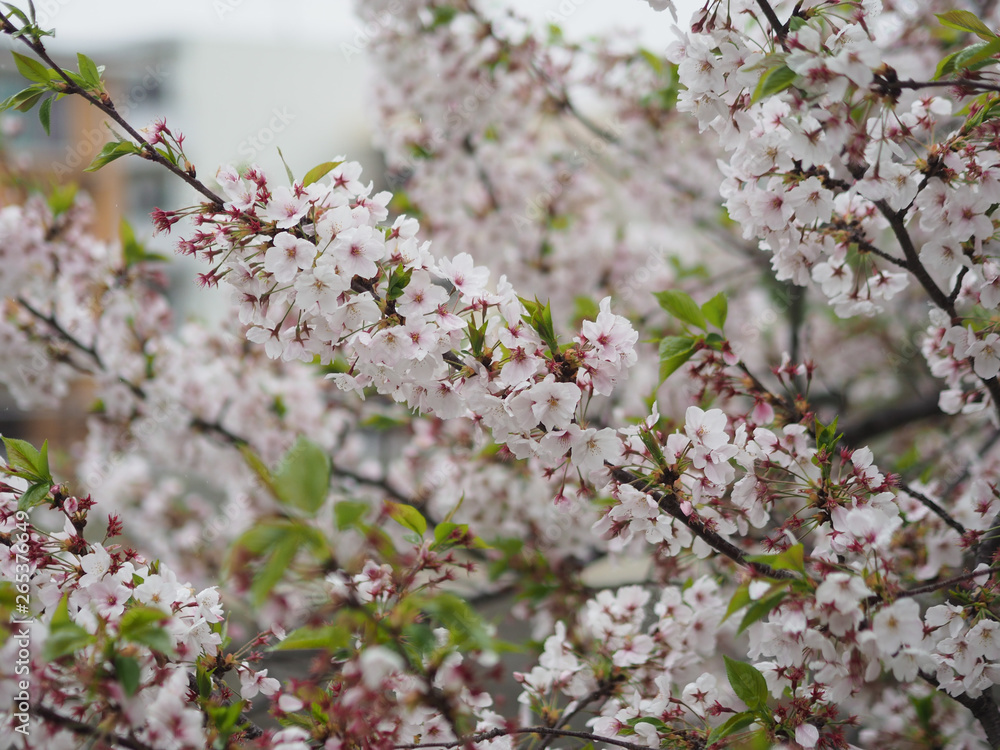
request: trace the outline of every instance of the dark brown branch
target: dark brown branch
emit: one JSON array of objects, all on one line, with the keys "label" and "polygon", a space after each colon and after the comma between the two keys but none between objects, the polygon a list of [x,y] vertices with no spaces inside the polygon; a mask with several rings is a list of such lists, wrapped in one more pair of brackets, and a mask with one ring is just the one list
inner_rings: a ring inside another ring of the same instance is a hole
[{"label": "dark brown branch", "polygon": [[756,0],[758,5],[771,26],[774,33],[783,48],[785,45],[785,40],[788,30],[787,25],[780,22],[773,8],[767,0]]},{"label": "dark brown branch", "polygon": [[609,467],[612,477],[620,483],[630,485],[652,497],[664,511],[681,522],[697,536],[718,552],[739,565],[747,568],[762,576],[783,580],[797,578],[791,571],[774,569],[767,565],[749,561],[741,550],[707,526],[695,513],[685,514],[678,499],[674,493],[664,493],[651,488],[648,480],[619,467]]},{"label": "dark brown branch", "polygon": [[133,750],[154,750],[150,746],[130,737],[123,737],[109,732],[60,714],[45,706],[35,706],[32,710],[34,714],[46,721],[56,725],[75,734],[88,737]]},{"label": "dark brown branch", "polygon": [[900,89],[905,89],[916,90],[935,87],[953,87],[965,90],[969,92],[996,92],[1000,91],[1000,84],[994,84],[976,81],[951,79],[952,80],[932,81],[918,81],[910,80],[894,81],[887,85]]},{"label": "dark brown branch", "polygon": [[598,743],[612,745],[630,750],[650,750],[647,746],[615,738],[604,737],[590,733],[564,729],[558,729],[547,727],[527,727],[510,729],[498,728],[451,741],[424,743],[412,743],[395,745],[393,750],[419,750],[423,748],[451,748],[485,741],[504,736],[527,734],[533,734],[560,737],[573,737]]},{"label": "dark brown branch", "polygon": [[901,489],[912,497],[918,500],[947,524],[961,535],[964,535],[966,530],[963,525],[950,516],[940,505],[926,495],[912,488],[905,481],[900,481],[898,485]]},{"label": "dark brown branch", "polygon": [[970,571],[953,577],[903,591],[897,594],[897,598],[916,596],[927,593],[931,593],[950,586],[954,584],[963,582],[977,577],[983,575],[991,576],[997,571],[992,568],[988,570]]},{"label": "dark brown branch", "polygon": [[906,261],[897,258],[882,250],[867,240],[857,238],[856,242],[860,251],[873,254],[904,269],[909,270],[909,266]]},{"label": "dark brown branch", "polygon": [[[142,149],[144,157],[166,168],[211,201],[219,212],[223,209],[224,200],[212,191],[199,180],[164,157],[137,131],[119,114],[110,98],[105,99],[95,96],[81,87],[70,78],[62,67],[53,60],[40,40],[32,38],[27,34],[21,34],[20,39],[27,46],[42,60],[48,64],[63,80],[66,86],[64,93],[79,95],[114,121],[128,133]],[[19,31],[7,17],[0,13],[0,30],[10,36]]]},{"label": "dark brown branch", "polygon": [[[949,696],[954,700],[968,709],[984,728],[990,747],[994,750],[1000,750],[1000,710],[988,692],[976,698],[972,698],[964,694]],[[935,676],[921,671],[920,677],[939,691],[943,692]]]},{"label": "dark brown branch", "polygon": [[865,415],[858,419],[846,422],[843,426],[844,442],[850,445],[860,445],[872,438],[918,421],[942,415],[939,406],[939,394],[933,393],[912,401],[887,407],[873,414]]},{"label": "dark brown branch", "polygon": [[952,290],[948,298],[950,303],[954,304],[961,290],[963,281],[969,269],[967,266],[963,266],[959,272]]}]

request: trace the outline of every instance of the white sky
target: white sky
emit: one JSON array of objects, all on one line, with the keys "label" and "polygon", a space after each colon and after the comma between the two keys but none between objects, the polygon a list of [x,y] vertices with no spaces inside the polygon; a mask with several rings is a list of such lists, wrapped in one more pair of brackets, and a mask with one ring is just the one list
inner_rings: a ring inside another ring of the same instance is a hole
[{"label": "white sky", "polygon": [[[353,0],[149,0],[34,0],[38,14],[43,23],[56,27],[58,45],[83,49],[117,43],[183,37],[208,40],[220,38],[250,40],[271,43],[284,39],[289,44],[339,42],[354,35],[360,27],[353,14]],[[523,14],[544,21],[553,13],[573,36],[604,33],[612,26],[638,29],[647,47],[662,48],[670,41],[672,20],[667,12],[655,13],[644,0],[482,0],[484,7],[512,5]],[[679,13],[684,21],[694,7],[694,2],[681,0],[681,5],[690,9]]]}]

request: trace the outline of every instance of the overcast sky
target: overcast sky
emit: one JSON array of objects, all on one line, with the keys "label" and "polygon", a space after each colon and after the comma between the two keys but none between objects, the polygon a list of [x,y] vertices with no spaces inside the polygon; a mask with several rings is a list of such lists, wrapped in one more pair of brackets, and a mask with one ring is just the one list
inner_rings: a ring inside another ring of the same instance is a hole
[{"label": "overcast sky", "polygon": [[[42,24],[56,27],[59,45],[83,49],[115,42],[144,41],[182,36],[196,39],[234,38],[272,42],[276,39],[287,39],[289,46],[304,41],[338,43],[353,36],[359,27],[353,13],[354,3],[350,0],[171,0],[167,3],[157,0],[34,0]],[[554,14],[573,36],[605,32],[612,25],[639,30],[647,46],[662,48],[669,42],[672,20],[668,13],[656,13],[642,0],[482,0],[483,6],[514,6],[522,13],[543,21]],[[689,10],[680,15],[685,21]]]}]

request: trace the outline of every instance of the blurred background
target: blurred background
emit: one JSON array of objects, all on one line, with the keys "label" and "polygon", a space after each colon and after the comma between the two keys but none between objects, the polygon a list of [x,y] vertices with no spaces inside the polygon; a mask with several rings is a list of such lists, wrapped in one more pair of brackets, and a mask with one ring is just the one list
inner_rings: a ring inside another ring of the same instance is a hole
[{"label": "blurred background", "polygon": [[[314,165],[342,154],[363,164],[365,179],[375,181],[377,191],[387,185],[384,163],[372,141],[374,108],[369,47],[382,28],[374,14],[365,17],[363,4],[340,0],[179,0],[166,4],[137,0],[35,0],[39,25],[56,31],[47,44],[56,61],[76,69],[76,52],[83,52],[104,68],[104,78],[119,111],[138,129],[164,117],[171,130],[185,134],[185,152],[209,185],[220,164],[259,165],[267,173],[284,180],[282,158],[298,177]],[[106,240],[116,240],[123,217],[150,248],[170,256],[170,291],[180,321],[191,316],[212,320],[224,312],[225,291],[197,289],[193,282],[198,265],[173,256],[173,243],[184,227],[175,227],[173,236],[153,237],[149,214],[154,207],[172,209],[196,204],[199,195],[164,170],[138,158],[122,159],[94,174],[83,171],[112,136],[102,115],[79,98],[66,98],[53,106],[50,137],[44,133],[35,112],[2,114],[0,122],[6,167],[37,186],[76,183],[94,201],[94,234]],[[661,53],[673,39],[671,14],[654,12],[644,0],[480,0],[479,7],[490,15],[509,7],[539,26],[558,23],[567,38],[581,39],[619,29],[639,38],[644,46]],[[0,387],[0,433],[37,441],[76,429],[83,419],[67,404],[56,413],[21,414]],[[25,86],[8,53],[0,54],[0,97],[6,98]],[[690,1],[678,7],[678,17],[685,22],[696,5]]]}]

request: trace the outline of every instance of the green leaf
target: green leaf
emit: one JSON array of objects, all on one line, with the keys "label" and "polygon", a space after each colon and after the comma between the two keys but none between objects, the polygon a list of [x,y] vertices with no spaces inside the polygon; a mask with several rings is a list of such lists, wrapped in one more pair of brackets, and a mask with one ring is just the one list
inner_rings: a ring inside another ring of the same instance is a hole
[{"label": "green leaf", "polygon": [[343,163],[342,161],[331,161],[319,164],[308,171],[303,178],[303,186],[307,186],[319,180],[336,167]]},{"label": "green leaf", "polygon": [[260,458],[247,443],[240,443],[237,447],[247,464],[273,496],[277,497],[277,490],[274,484],[274,480],[268,468]]},{"label": "green leaf", "polygon": [[319,627],[303,627],[293,631],[283,640],[271,647],[271,651],[304,650],[319,649],[333,651],[347,647],[351,640],[351,633],[347,628],[331,625]]},{"label": "green leaf", "polygon": [[196,681],[199,697],[206,699],[210,697],[214,689],[212,677],[214,670],[207,670],[198,665],[196,676]]},{"label": "green leaf", "polygon": [[718,329],[722,330],[726,321],[728,312],[728,304],[727,299],[724,293],[720,292],[701,306],[701,310],[706,320]]},{"label": "green leaf", "polygon": [[435,6],[433,9],[433,20],[431,26],[432,29],[445,25],[448,25],[457,14],[457,9],[451,6]]},{"label": "green leaf", "polygon": [[714,728],[709,735],[706,742],[709,746],[722,739],[738,732],[753,724],[756,719],[756,714],[750,711],[735,714],[731,716],[722,724]]},{"label": "green leaf", "polygon": [[300,436],[294,445],[283,459],[281,464],[273,476],[273,480],[278,499],[311,515],[315,514],[328,498],[331,468],[329,457],[321,447]]},{"label": "green leaf", "polygon": [[485,344],[485,336],[487,324],[485,319],[480,327],[476,326],[470,316],[467,328],[470,345],[473,355],[478,358],[482,356]]},{"label": "green leaf", "polygon": [[800,573],[805,574],[804,562],[804,548],[801,543],[791,547],[780,553],[773,554],[747,555],[746,558],[749,561],[767,565],[777,570],[792,570]]},{"label": "green leaf", "polygon": [[92,59],[83,54],[78,53],[78,65],[81,76],[86,83],[88,89],[101,89],[101,84],[100,71]]},{"label": "green leaf", "polygon": [[962,50],[959,50],[948,55],[941,60],[937,67],[933,79],[937,80],[953,72],[955,68],[955,59]]},{"label": "green leaf", "polygon": [[138,661],[134,658],[119,654],[115,654],[113,661],[117,677],[122,686],[124,691],[127,696],[132,696],[137,693],[140,682],[140,667]]},{"label": "green leaf", "polygon": [[126,155],[140,153],[140,148],[131,142],[125,141],[114,141],[106,144],[88,167],[83,171],[88,172],[93,172],[97,171],[108,164]]},{"label": "green leaf", "polygon": [[165,256],[160,254],[148,252],[142,244],[138,242],[133,229],[124,217],[120,221],[119,235],[122,246],[123,258],[126,268],[130,268],[136,264],[151,261],[165,261],[169,259]]},{"label": "green leaf", "polygon": [[169,619],[170,615],[165,611],[154,607],[136,606],[127,610],[121,618],[120,631],[123,637],[152,625],[157,625]]},{"label": "green leaf", "polygon": [[770,612],[781,604],[787,593],[784,589],[784,585],[781,585],[776,592],[768,595],[752,603],[747,610],[742,619],[738,628],[738,633],[742,633],[747,628],[751,625],[767,616]]},{"label": "green leaf", "polygon": [[37,61],[24,55],[12,51],[16,66],[21,75],[27,79],[38,83],[47,84],[51,81],[51,75],[49,69]]},{"label": "green leaf", "polygon": [[261,606],[270,592],[285,575],[299,550],[299,544],[297,536],[293,534],[286,534],[271,548],[270,553],[264,564],[255,575],[250,587],[251,598],[255,606]]},{"label": "green leaf", "polygon": [[44,661],[55,661],[67,655],[75,653],[96,642],[96,638],[71,620],[68,611],[68,593],[62,597],[52,616],[49,627],[49,634],[45,641],[42,654]]},{"label": "green leaf", "polygon": [[291,169],[287,163],[280,148],[278,146],[277,151],[278,153],[286,172],[286,175],[290,184],[294,184],[295,181],[293,173]]},{"label": "green leaf", "polygon": [[42,482],[31,485],[21,496],[18,503],[18,510],[23,511],[27,511],[45,502],[52,484],[48,482]]},{"label": "green leaf", "polygon": [[695,351],[696,340],[690,337],[671,336],[662,338],[659,345],[659,359],[660,363],[659,374],[661,383],[691,358]]},{"label": "green leaf", "polygon": [[51,190],[48,196],[48,203],[50,208],[55,216],[60,215],[73,206],[78,189],[78,185],[71,183],[63,185],[58,185]]},{"label": "green leaf", "polygon": [[391,273],[386,294],[386,299],[392,301],[401,297],[410,280],[412,273],[412,269],[408,269],[401,267],[396,267]]},{"label": "green leaf", "polygon": [[7,455],[7,462],[16,469],[34,476],[37,480],[52,483],[52,477],[48,466],[47,449],[47,441],[44,442],[40,451],[26,441],[13,438],[3,437],[3,442]]},{"label": "green leaf", "polygon": [[366,514],[370,507],[369,504],[361,501],[343,500],[335,503],[334,508],[334,514],[336,523],[338,530],[343,530],[357,526]]},{"label": "green leaf", "polygon": [[988,61],[1000,52],[1000,38],[995,38],[988,42],[978,42],[958,52],[954,58],[953,65],[955,71],[973,68],[979,64]]},{"label": "green leaf", "polygon": [[752,97],[752,103],[756,102],[773,95],[791,86],[798,75],[786,65],[782,65],[766,72],[761,78]]},{"label": "green leaf", "polygon": [[723,622],[728,619],[731,615],[750,604],[752,601],[749,594],[749,583],[742,583],[734,593],[722,621]]},{"label": "green leaf", "polygon": [[664,67],[663,61],[660,57],[648,50],[640,47],[639,52],[641,56],[657,74],[662,74]]},{"label": "green leaf", "polygon": [[168,655],[173,653],[173,640],[168,632],[159,624],[169,619],[169,615],[162,610],[156,608],[141,606],[131,608],[124,613],[121,620],[120,631],[122,639],[144,645],[155,651]]},{"label": "green leaf", "polygon": [[50,129],[51,111],[53,101],[52,97],[45,99],[40,106],[38,114],[40,123],[41,123],[45,131],[46,135],[51,135]]},{"label": "green leaf", "polygon": [[319,530],[292,519],[282,519],[260,523],[243,533],[234,543],[230,559],[230,568],[234,560],[239,560],[239,550],[246,550],[265,559],[257,572],[251,585],[250,592],[255,605],[261,604],[271,590],[284,576],[300,550],[309,550],[319,559],[326,559],[328,552],[325,538]]},{"label": "green leaf", "polygon": [[[558,341],[555,335],[550,303],[547,301],[544,306],[537,298],[533,301],[523,298],[519,298],[529,313],[522,318],[539,334],[541,339],[546,345],[553,356],[557,355],[559,350]],[[482,329],[485,334],[485,321]]]},{"label": "green leaf", "polygon": [[833,454],[839,442],[843,438],[843,434],[837,434],[837,425],[840,417],[836,417],[833,422],[828,425],[823,425],[817,418],[815,422],[816,443],[818,451],[824,451],[829,454]]},{"label": "green leaf", "polygon": [[974,14],[965,10],[953,10],[939,14],[935,14],[941,24],[950,28],[975,34],[987,42],[997,38],[996,34]]},{"label": "green leaf", "polygon": [[737,696],[752,710],[757,710],[766,706],[768,694],[766,681],[762,673],[750,664],[734,660],[724,655],[726,671],[729,682]]},{"label": "green leaf", "polygon": [[449,631],[455,644],[461,649],[475,648],[488,651],[494,647],[494,641],[479,615],[462,599],[450,593],[442,593],[425,602],[424,609],[429,613],[444,627]]},{"label": "green leaf", "polygon": [[427,522],[419,511],[412,506],[391,501],[385,501],[389,516],[394,520],[403,526],[413,531],[421,537],[426,531],[427,527]]},{"label": "green leaf", "polygon": [[667,291],[654,293],[661,307],[675,318],[703,330],[707,330],[708,323],[701,309],[689,295],[682,291],[676,290]]}]

